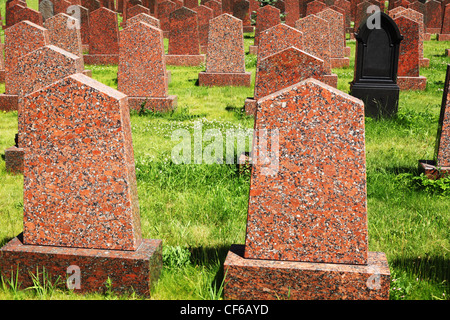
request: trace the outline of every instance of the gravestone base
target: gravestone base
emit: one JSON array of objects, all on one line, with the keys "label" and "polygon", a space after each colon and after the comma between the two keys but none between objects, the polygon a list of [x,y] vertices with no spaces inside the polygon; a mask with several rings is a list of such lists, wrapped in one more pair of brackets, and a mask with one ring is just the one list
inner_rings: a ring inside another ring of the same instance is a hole
[{"label": "gravestone base", "polygon": [[349,67],[350,63],[350,59],[347,57],[343,57],[345,58],[331,58],[330,60],[331,64],[331,68],[338,68]]},{"label": "gravestone base", "polygon": [[433,160],[419,160],[419,174],[424,173],[425,176],[432,180],[436,180],[441,178],[450,176],[450,167],[438,167],[436,166],[436,162]]},{"label": "gravestone base", "polygon": [[6,171],[12,173],[17,174],[21,174],[23,173],[24,163],[24,149],[22,148],[18,148],[15,146],[13,146],[5,150],[5,163]]},{"label": "gravestone base", "polygon": [[200,72],[198,77],[200,86],[240,86],[251,87],[251,72],[237,73],[216,73]]},{"label": "gravestone base", "polygon": [[338,78],[337,74],[331,74],[327,75],[324,75],[323,78],[322,82],[326,84],[335,88],[337,88],[338,82]]},{"label": "gravestone base", "polygon": [[350,95],[351,95],[363,101],[365,106],[365,116],[376,118],[386,118],[391,117],[397,114],[400,88],[396,85],[386,85],[384,86],[380,84],[359,84],[350,83]]},{"label": "gravestone base", "polygon": [[90,65],[90,64],[95,65],[115,65],[119,63],[119,55],[117,54],[105,55],[99,54],[101,55],[91,54],[85,54],[87,55],[83,55],[84,61],[84,63]]},{"label": "gravestone base", "polygon": [[257,104],[257,100],[253,98],[247,98],[245,101],[244,108],[246,115],[253,116],[255,116],[256,112]]},{"label": "gravestone base", "polygon": [[168,40],[169,37],[169,33],[171,32],[167,31],[163,31],[163,38],[167,38]]},{"label": "gravestone base", "polygon": [[420,59],[419,62],[419,67],[429,67],[430,61],[428,58],[422,58],[424,59]]},{"label": "gravestone base", "polygon": [[110,290],[116,293],[129,293],[133,291],[137,294],[149,297],[151,289],[158,279],[162,268],[162,240],[144,239],[136,251],[108,250],[75,248],[48,246],[28,245],[23,244],[22,235],[19,235],[0,249],[0,268],[2,277],[9,280],[17,275],[21,290],[33,286],[33,280],[29,273],[36,275],[38,270],[41,276],[44,270],[53,283],[60,277],[59,283],[61,287],[66,287],[66,279],[71,275],[67,273],[68,266],[75,266],[79,267],[80,282],[81,288],[73,290],[80,293],[95,292],[103,292],[107,290],[106,283],[108,278],[112,281]]},{"label": "gravestone base", "polygon": [[431,39],[431,33],[424,33],[424,41],[430,41]]},{"label": "gravestone base", "polygon": [[439,35],[441,31],[441,28],[426,28],[426,34],[435,34]]},{"label": "gravestone base", "polygon": [[437,40],[440,41],[450,41],[450,34],[438,34],[437,36]]},{"label": "gravestone base", "polygon": [[200,66],[204,64],[206,56],[203,54],[199,54],[201,55],[166,55],[166,65],[181,66]]},{"label": "gravestone base", "polygon": [[16,95],[14,95],[0,94],[0,111],[13,111],[18,110],[18,96]]},{"label": "gravestone base", "polygon": [[208,46],[206,45],[202,45],[201,44],[200,49],[201,54],[206,54],[207,52],[207,48]]},{"label": "gravestone base", "polygon": [[245,26],[244,24],[243,29],[243,33],[251,33],[255,31],[255,27],[253,26]]},{"label": "gravestone base", "polygon": [[400,90],[418,90],[422,91],[426,89],[427,79],[426,77],[422,76],[416,77],[412,77],[398,76],[397,79],[397,85],[399,86]]},{"label": "gravestone base", "polygon": [[88,52],[89,50],[89,44],[82,44],[82,50],[83,54],[84,52]]},{"label": "gravestone base", "polygon": [[389,300],[390,272],[385,254],[380,252],[368,252],[368,265],[334,264],[252,259],[243,258],[246,245],[232,245],[229,251],[224,264],[225,281],[224,292],[224,298],[228,300],[276,300],[280,299],[299,300]]},{"label": "gravestone base", "polygon": [[0,70],[0,82],[3,83],[5,82],[6,72],[5,70]]},{"label": "gravestone base", "polygon": [[250,45],[249,48],[249,54],[257,55],[258,50],[258,46],[252,45]]},{"label": "gravestone base", "polygon": [[130,110],[133,109],[138,111],[142,109],[142,106],[145,102],[144,110],[150,110],[154,112],[167,112],[176,109],[177,105],[177,95],[170,95],[166,97],[128,97],[128,103]]},{"label": "gravestone base", "polygon": [[351,55],[351,47],[344,47],[344,56],[346,57],[350,57]]},{"label": "gravestone base", "polygon": [[84,69],[82,73],[87,76],[92,78],[92,70],[90,70]]}]

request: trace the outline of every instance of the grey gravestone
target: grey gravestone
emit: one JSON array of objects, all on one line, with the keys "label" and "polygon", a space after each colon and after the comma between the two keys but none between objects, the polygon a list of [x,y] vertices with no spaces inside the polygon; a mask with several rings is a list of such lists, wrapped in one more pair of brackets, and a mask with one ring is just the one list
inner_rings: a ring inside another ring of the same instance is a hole
[{"label": "grey gravestone", "polygon": [[51,0],[42,0],[39,4],[39,12],[42,14],[43,20],[44,21],[54,15],[54,6]]},{"label": "grey gravestone", "polygon": [[355,71],[354,79],[351,83],[350,94],[362,100],[365,104],[365,115],[371,117],[377,118],[382,117],[390,117],[396,114],[398,109],[399,87],[397,84],[397,77],[399,54],[399,48],[402,37],[397,26],[391,17],[380,11],[379,25],[375,26],[370,23],[368,25],[367,20],[362,23],[355,35],[357,41]]}]

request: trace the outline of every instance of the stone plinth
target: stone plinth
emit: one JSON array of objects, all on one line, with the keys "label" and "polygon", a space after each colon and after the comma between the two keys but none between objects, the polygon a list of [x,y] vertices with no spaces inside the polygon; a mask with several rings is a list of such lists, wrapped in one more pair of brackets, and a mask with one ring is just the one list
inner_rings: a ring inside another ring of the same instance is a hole
[{"label": "stone plinth", "polygon": [[6,171],[13,173],[19,174],[23,173],[23,166],[24,152],[23,148],[18,148],[15,146],[13,146],[5,150],[5,161]]},{"label": "stone plinth", "polygon": [[198,54],[200,55],[166,55],[166,65],[181,66],[200,66],[204,64],[206,59],[206,55],[202,54]]},{"label": "stone plinth", "polygon": [[133,109],[138,111],[143,109],[148,110],[155,112],[167,112],[176,109],[177,105],[177,95],[169,95],[165,97],[128,97],[128,103],[130,110]]},{"label": "stone plinth", "polygon": [[281,299],[306,300],[388,300],[390,274],[385,254],[378,252],[369,252],[367,265],[336,264],[298,262],[269,260],[247,259],[243,257],[245,246],[241,245],[232,245],[224,264],[224,271],[226,275],[224,298],[228,300],[277,300]]},{"label": "stone plinth", "polygon": [[199,85],[206,86],[250,86],[251,80],[251,72],[237,73],[217,73],[199,72]]},{"label": "stone plinth", "polygon": [[43,269],[54,281],[60,276],[60,286],[66,286],[66,279],[69,275],[67,269],[71,266],[79,267],[80,281],[80,289],[73,289],[77,293],[98,292],[106,292],[108,279],[112,280],[110,290],[118,294],[135,293],[144,296],[149,296],[152,288],[158,279],[162,266],[162,240],[144,239],[137,251],[128,251],[70,248],[66,247],[27,245],[23,243],[21,234],[0,249],[0,268],[3,279],[10,279],[12,274],[16,276],[19,283],[19,289],[24,289],[33,286],[31,273],[37,276],[37,269],[42,276]]}]

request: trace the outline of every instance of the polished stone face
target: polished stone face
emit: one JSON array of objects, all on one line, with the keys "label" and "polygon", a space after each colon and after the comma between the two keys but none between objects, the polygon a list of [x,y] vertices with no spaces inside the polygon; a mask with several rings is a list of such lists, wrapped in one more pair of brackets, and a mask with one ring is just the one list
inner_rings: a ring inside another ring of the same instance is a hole
[{"label": "polished stone face", "polygon": [[254,45],[258,47],[261,32],[280,23],[281,23],[280,16],[280,10],[270,5],[263,6],[265,7],[260,7],[257,11],[256,25],[255,34],[255,40]]},{"label": "polished stone face", "polygon": [[54,45],[77,56],[82,57],[82,45],[80,29],[76,28],[77,21],[73,18],[64,13],[60,13],[50,18],[45,21],[45,27],[48,31],[49,34],[50,44]]},{"label": "polished stone face", "polygon": [[[254,136],[253,161],[248,213],[245,258],[256,259],[355,264],[367,264],[367,227],[364,104],[359,100],[314,79],[309,79],[258,100],[256,116],[255,131],[262,133]],[[278,152],[272,137],[278,129]],[[267,133],[267,144],[262,140],[264,131]]]},{"label": "polished stone face", "polygon": [[97,249],[137,250],[141,242],[141,231],[129,113],[126,95],[110,88],[82,74],[75,74],[25,96],[19,117],[19,141],[25,152],[24,169],[24,244]]},{"label": "polished stone face", "polygon": [[17,95],[19,92],[19,87],[17,71],[17,67],[18,59],[27,54],[33,51],[49,44],[48,30],[42,27],[28,21],[22,21],[5,30],[5,58],[6,56],[5,65],[6,72],[5,87],[5,93],[11,95]]},{"label": "polished stone face", "polygon": [[113,55],[118,54],[119,50],[118,41],[118,31],[117,14],[113,11],[103,7],[90,13],[89,18],[90,27],[89,30],[89,55]]},{"label": "polished stone face", "polygon": [[168,84],[166,73],[166,69],[162,30],[158,29],[143,22],[139,22],[128,25],[126,28],[120,31],[120,48],[118,72],[118,90],[131,97],[163,97],[167,96]]},{"label": "polished stone face", "polygon": [[200,50],[197,13],[194,11],[185,7],[182,7],[170,13],[170,26],[168,55],[200,55]]}]

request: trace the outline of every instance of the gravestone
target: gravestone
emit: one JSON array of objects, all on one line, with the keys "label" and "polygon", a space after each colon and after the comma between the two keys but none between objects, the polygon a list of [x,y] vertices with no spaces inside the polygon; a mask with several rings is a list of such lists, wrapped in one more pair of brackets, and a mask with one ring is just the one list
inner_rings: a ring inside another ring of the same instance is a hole
[{"label": "gravestone", "polygon": [[265,300],[274,299],[310,300],[359,299],[364,300],[389,298],[390,272],[385,254],[381,252],[369,252],[367,243],[366,166],[364,122],[364,103],[315,79],[308,79],[258,100],[252,151],[253,160],[248,208],[245,245],[232,245],[224,263],[224,298],[228,300]]},{"label": "gravestone", "polygon": [[[18,104],[22,105],[23,97],[31,93],[49,85],[63,78],[72,74],[83,72],[84,66],[82,58],[53,45],[46,45],[20,57],[17,61],[16,72],[17,76],[18,100]],[[15,141],[15,145],[5,150],[5,165],[7,171],[16,174],[23,173],[24,163],[24,150],[23,145],[19,145],[19,141]],[[22,108],[18,108],[19,114]]]},{"label": "gravestone", "polygon": [[307,2],[306,8],[306,12],[305,16],[311,15],[312,14],[316,14],[321,11],[325,9],[326,9],[327,5],[320,1],[316,0],[308,3]]},{"label": "gravestone", "polygon": [[103,65],[118,64],[119,53],[118,36],[118,32],[117,13],[104,7],[103,7],[94,11],[89,13],[89,54],[84,55],[84,60],[86,64],[96,64]]},{"label": "gravestone", "polygon": [[89,49],[89,34],[90,36],[89,30],[90,26],[89,21],[89,11],[87,8],[77,5],[73,5],[68,8],[66,12],[68,15],[78,19],[79,16],[80,23],[79,21],[81,39],[82,43],[83,51],[88,51]]},{"label": "gravestone", "polygon": [[[250,33],[254,31],[254,27],[251,24],[250,8],[250,4],[249,1],[245,0],[237,0],[233,2],[232,11],[232,15],[239,19],[243,21],[243,32],[246,33]],[[224,9],[223,12],[225,12]]]},{"label": "gravestone", "polygon": [[[291,47],[299,49],[303,48],[303,33],[296,29],[285,24],[277,24],[276,26],[266,29],[261,33],[260,38],[256,70],[256,78],[259,68],[260,62],[267,57],[275,54]],[[254,96],[246,99],[244,107],[247,115],[255,115],[257,98],[254,91]],[[322,64],[321,68],[323,69],[323,61],[320,63]]]},{"label": "gravestone", "polygon": [[198,0],[184,0],[184,6],[190,9],[194,9],[198,6],[199,6]]},{"label": "gravestone", "polygon": [[332,68],[337,68],[348,67],[350,63],[350,59],[344,56],[345,40],[345,34],[344,17],[341,13],[329,8],[317,13],[317,16],[329,22],[330,28],[330,63]]},{"label": "gravestone", "polygon": [[139,111],[141,107],[156,112],[166,112],[175,109],[177,104],[177,96],[168,95],[168,81],[166,69],[162,30],[152,26],[143,22],[131,23],[127,23],[127,27],[120,31],[120,46],[118,72],[118,90],[128,96],[129,109],[134,109]]},{"label": "gravestone", "polygon": [[144,13],[140,13],[140,14],[134,16],[128,19],[127,24],[127,26],[130,26],[135,23],[139,22],[143,22],[152,26],[156,28],[160,29],[160,20],[150,15]]},{"label": "gravestone", "polygon": [[265,5],[267,6],[260,7],[257,11],[256,25],[255,32],[254,45],[249,47],[250,54],[257,54],[257,49],[259,41],[260,34],[261,32],[278,24],[281,23],[280,16],[280,10],[270,5]]},{"label": "gravestone", "polygon": [[126,26],[126,24],[130,18],[139,14],[143,13],[149,15],[151,15],[151,12],[149,8],[142,6],[144,5],[136,4],[138,5],[130,6],[128,7],[126,16],[126,20],[123,20],[121,24],[121,25],[124,29]]},{"label": "gravestone", "polygon": [[420,40],[419,35],[419,24],[413,20],[403,16],[399,16],[393,19],[398,27],[403,39],[400,45],[398,66],[397,83],[401,91],[402,90],[426,90],[427,78],[423,76],[420,76],[420,67],[419,44]]},{"label": "gravestone", "polygon": [[449,94],[450,78],[450,65],[447,65],[446,75],[441,106],[437,133],[433,160],[419,160],[419,173],[423,173],[430,179],[438,179],[449,176],[450,172],[450,98]]},{"label": "gravestone", "polygon": [[295,23],[299,18],[300,20],[300,10],[299,1],[297,0],[286,0],[285,3],[285,15],[286,13],[285,19],[285,23],[291,27],[295,27]]},{"label": "gravestone", "polygon": [[365,115],[371,117],[389,117],[395,115],[398,109],[399,89],[397,82],[398,63],[400,42],[402,41],[402,37],[398,28],[394,21],[386,13],[381,12],[379,17],[380,21],[380,28],[369,28],[366,23],[362,24],[355,35],[357,41],[354,78],[351,84],[350,91],[352,95],[362,100],[365,104]]},{"label": "gravestone", "polygon": [[19,5],[13,7],[13,18],[14,24],[19,22],[22,21],[29,21],[36,24],[40,26],[43,26],[43,19],[42,14],[38,11],[35,10],[28,7],[23,7]]},{"label": "gravestone", "polygon": [[213,20],[214,16],[213,9],[210,8],[205,5],[199,5],[201,6],[196,6],[193,10],[197,13],[198,21],[198,25],[199,41],[201,50],[199,51],[202,53],[207,53],[208,39],[209,23],[212,18]]},{"label": "gravestone", "polygon": [[[233,0],[223,0],[221,1],[222,5],[222,13],[227,13],[233,15],[234,10],[233,6],[235,1]],[[203,5],[203,2],[202,3]]]},{"label": "gravestone", "polygon": [[[47,274],[54,279],[58,277],[65,279],[70,269],[74,267],[79,271],[81,288],[72,288],[76,292],[105,291],[106,280],[111,280],[110,290],[119,293],[134,292],[140,295],[148,295],[153,284],[158,279],[162,264],[161,240],[142,239],[136,181],[130,121],[126,95],[110,88],[90,78],[78,73],[26,96],[19,118],[19,140],[25,149],[24,182],[24,233],[9,242],[0,250],[0,266],[4,277],[15,271],[22,287],[28,287],[34,285],[29,274],[45,268]],[[45,162],[41,159],[45,153]]]},{"label": "gravestone", "polygon": [[450,41],[450,4],[446,4],[444,8],[444,13],[442,21],[442,25],[441,30],[438,36],[438,41]]},{"label": "gravestone", "polygon": [[[54,15],[58,14],[59,13],[67,13],[68,8],[72,5],[71,1],[61,0],[52,0],[54,7]],[[77,4],[82,3],[79,1],[74,1],[73,4]]]},{"label": "gravestone", "polygon": [[296,22],[296,28],[303,33],[303,46],[302,50],[323,60],[324,62],[324,71],[326,75],[324,78],[324,82],[336,88],[338,79],[337,75],[332,73],[331,64],[330,24],[328,21],[321,18],[316,15],[309,15],[301,19]]},{"label": "gravestone", "polygon": [[39,11],[41,14],[44,22],[49,18],[53,16],[54,14],[54,6],[51,0],[43,0],[39,2]]},{"label": "gravestone", "polygon": [[425,22],[424,20],[426,31],[426,33],[433,34],[439,34],[441,29],[442,23],[442,16],[443,14],[442,9],[441,2],[433,0],[428,0],[425,4],[426,15],[424,16]]},{"label": "gravestone", "polygon": [[216,0],[210,0],[204,3],[205,6],[212,9],[213,11],[213,17],[216,17],[222,14],[222,3]]},{"label": "gravestone", "polygon": [[78,21],[74,18],[64,13],[60,13],[46,20],[45,24],[45,28],[48,30],[50,43],[67,51],[78,56],[82,57],[82,47],[80,30],[77,26]]},{"label": "gravestone", "polygon": [[208,39],[208,47],[206,63],[206,71],[199,73],[199,86],[251,86],[251,73],[245,71],[245,58],[243,34],[242,21],[228,14],[223,14],[210,20],[210,25]]},{"label": "gravestone", "polygon": [[180,7],[177,3],[170,1],[166,0],[168,1],[158,2],[157,7],[157,17],[160,21],[162,31],[163,29],[163,34],[165,38],[168,38],[170,27],[170,14],[174,11]]},{"label": "gravestone", "polygon": [[5,81],[5,72],[4,55],[4,45],[1,41],[0,43],[0,83],[4,83]]},{"label": "gravestone", "polygon": [[185,7],[182,7],[170,13],[170,27],[169,36],[168,53],[166,56],[166,62],[168,65],[187,66],[198,66],[205,62],[205,55],[200,54],[200,48],[197,13],[194,11]]},{"label": "gravestone", "polygon": [[420,67],[428,67],[430,62],[429,59],[424,57],[423,42],[425,38],[425,29],[423,21],[424,20],[423,15],[423,14],[412,9],[408,8],[409,9],[402,9],[396,12],[390,12],[389,15],[394,19],[397,17],[402,16],[406,17],[418,23],[419,25],[419,59]]}]

